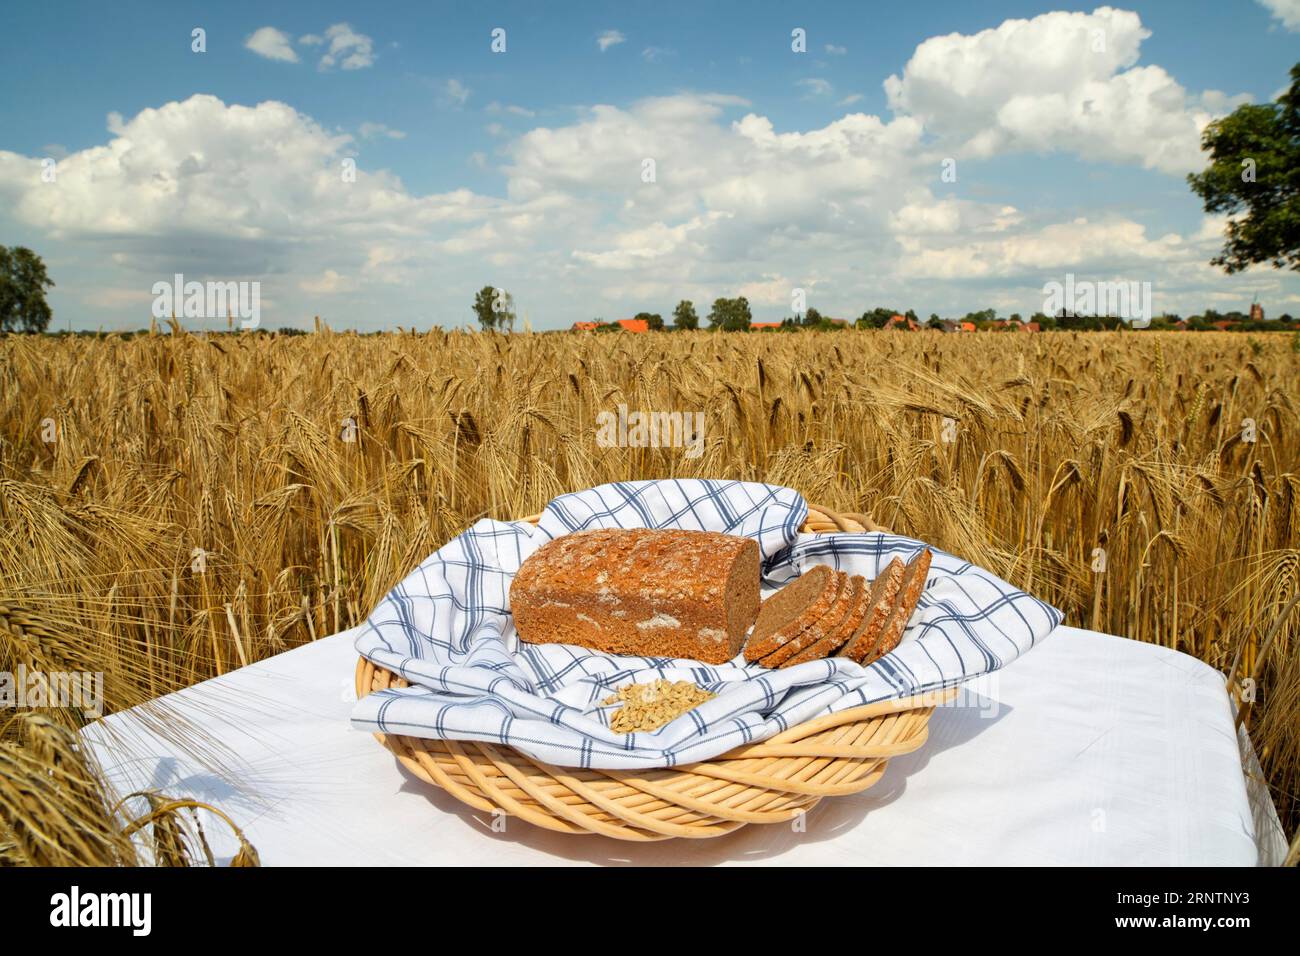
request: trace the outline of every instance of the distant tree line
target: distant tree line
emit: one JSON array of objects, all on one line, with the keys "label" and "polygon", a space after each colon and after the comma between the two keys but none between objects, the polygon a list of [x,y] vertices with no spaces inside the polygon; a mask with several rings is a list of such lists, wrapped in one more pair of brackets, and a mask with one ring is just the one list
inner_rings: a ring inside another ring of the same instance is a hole
[{"label": "distant tree line", "polygon": [[[969,312],[958,318],[945,319],[934,313],[922,321],[913,309],[902,310],[880,307],[868,310],[852,321],[830,319],[812,306],[803,314],[784,318],[778,323],[763,323],[756,329],[748,301],[741,297],[716,299],[707,317],[708,329],[727,331],[768,331],[776,324],[776,331],[866,329],[882,329],[896,316],[902,317],[901,327],[944,331],[953,323],[968,324],[978,331],[1013,331],[1026,321],[1035,323],[1040,331],[1110,331],[1133,328],[1128,320],[1117,316],[1033,313],[1027,320],[1018,312],[1002,317],[992,308]],[[1292,315],[1284,313],[1275,320],[1252,320],[1248,314],[1238,311],[1220,312],[1209,308],[1201,314],[1190,316],[1185,322],[1180,315],[1171,313],[1153,317],[1147,329],[1154,330],[1216,331],[1223,322],[1230,331],[1283,331],[1298,328]],[[660,314],[640,312],[633,318],[646,321],[650,330],[691,330],[699,328],[700,321],[692,302],[683,299],[674,310],[672,326],[666,326]],[[622,327],[617,323],[595,318],[596,331],[619,331]]]}]

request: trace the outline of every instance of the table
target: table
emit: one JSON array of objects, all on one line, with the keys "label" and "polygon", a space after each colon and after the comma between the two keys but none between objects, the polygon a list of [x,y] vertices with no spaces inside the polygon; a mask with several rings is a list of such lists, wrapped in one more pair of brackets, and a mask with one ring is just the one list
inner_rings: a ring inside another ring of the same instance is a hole
[{"label": "table", "polygon": [[[722,838],[633,844],[602,837],[554,834],[516,820],[475,811],[410,774],[368,734],[351,729],[347,718],[353,703],[354,635],[343,632],[101,720],[82,733],[118,794],[149,787],[217,805],[242,826],[266,865],[592,864],[993,865],[1249,865],[1279,862],[1287,847],[1266,793],[1242,773],[1255,760],[1247,737],[1236,733],[1222,675],[1189,655],[1122,638],[1063,627],[1005,670],[981,680],[932,715],[929,740],[918,752],[892,760],[882,781],[860,795],[823,800],[800,824],[750,825]],[[238,848],[223,824],[204,812],[203,826],[220,863]],[[159,719],[191,741],[180,745],[158,734]]]}]

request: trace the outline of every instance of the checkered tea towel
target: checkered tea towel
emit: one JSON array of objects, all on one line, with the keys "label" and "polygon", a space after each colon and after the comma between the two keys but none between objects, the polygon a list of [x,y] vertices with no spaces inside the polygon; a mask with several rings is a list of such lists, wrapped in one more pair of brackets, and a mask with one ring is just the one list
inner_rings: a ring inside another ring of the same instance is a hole
[{"label": "checkered tea towel", "polygon": [[[766,739],[814,717],[878,701],[949,687],[1001,668],[1048,635],[1062,619],[1061,612],[963,560],[934,549],[927,585],[899,647],[867,668],[843,658],[822,659],[775,671],[746,663],[741,655],[725,665],[711,666],[690,660],[613,656],[572,645],[529,645],[516,641],[509,605],[509,585],[524,559],[545,542],[571,532],[598,527],[695,529],[753,537],[761,549],[764,597],[816,562],[872,579],[895,555],[906,562],[925,546],[920,541],[882,533],[800,534],[808,506],[797,491],[765,484],[709,480],[660,480],[609,484],[554,499],[537,525],[483,519],[429,557],[383,599],[361,628],[355,646],[363,656],[412,682],[412,687],[371,693],[356,704],[351,721],[356,729],[417,737],[484,741],[509,746],[549,764],[614,769],[666,767],[710,759],[743,744]],[[692,681],[717,695],[656,731],[622,734],[609,730],[609,718],[622,704],[601,705],[623,685],[660,679]]]}]

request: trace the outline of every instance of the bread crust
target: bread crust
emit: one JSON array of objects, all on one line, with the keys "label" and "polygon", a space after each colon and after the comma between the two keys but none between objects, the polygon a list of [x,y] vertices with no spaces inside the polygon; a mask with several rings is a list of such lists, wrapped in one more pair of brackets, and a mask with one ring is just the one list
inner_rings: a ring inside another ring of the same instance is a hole
[{"label": "bread crust", "polygon": [[873,650],[894,605],[904,576],[905,566],[898,558],[894,558],[873,582],[868,598],[868,609],[859,627],[840,652],[839,656],[847,657],[860,663]]},{"label": "bread crust", "polygon": [[926,584],[932,556],[930,549],[926,549],[908,564],[897,602],[882,630],[880,638],[871,652],[863,662],[865,666],[888,654],[897,647],[915,609]]},{"label": "bread crust", "polygon": [[[745,645],[745,658],[747,662],[753,663],[783,646],[798,636],[807,627],[828,613],[838,596],[839,580],[831,568],[821,565],[815,565],[803,574],[813,574],[826,577],[825,584],[817,595],[803,610],[765,636],[758,636],[759,626],[755,624],[755,634]],[[760,609],[758,622],[762,623],[763,613]],[[780,592],[767,600],[774,601]],[[791,587],[793,583],[785,586]]]},{"label": "bread crust", "polygon": [[717,665],[728,661],[737,655],[759,608],[759,548],[754,539],[711,532],[646,529],[600,529],[569,534],[546,543],[526,559],[509,588],[515,627],[524,642],[577,644],[610,654],[686,658]]}]

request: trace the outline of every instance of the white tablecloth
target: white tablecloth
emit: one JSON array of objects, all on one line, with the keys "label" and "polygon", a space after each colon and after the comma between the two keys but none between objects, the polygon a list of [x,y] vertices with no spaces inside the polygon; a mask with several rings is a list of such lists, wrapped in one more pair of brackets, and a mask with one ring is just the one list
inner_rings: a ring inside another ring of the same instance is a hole
[{"label": "white tablecloth", "polygon": [[[494,832],[491,819],[409,774],[370,735],[352,730],[353,634],[347,631],[163,698],[149,706],[173,725],[184,719],[209,742],[201,760],[153,734],[143,708],[109,716],[82,733],[120,794],[150,787],[216,804],[244,828],[266,865],[568,864],[974,864],[1247,865],[1275,861],[1285,846],[1267,798],[1249,795],[1222,675],[1190,656],[1135,641],[1062,627],[1024,657],[933,714],[929,741],[916,753],[892,760],[883,779],[862,795],[825,799],[803,821],[804,833],[789,824],[750,826],[718,839],[634,845],[602,837],[554,834],[507,817],[504,832]],[[219,859],[237,848],[218,821],[205,815],[204,829]]]}]

